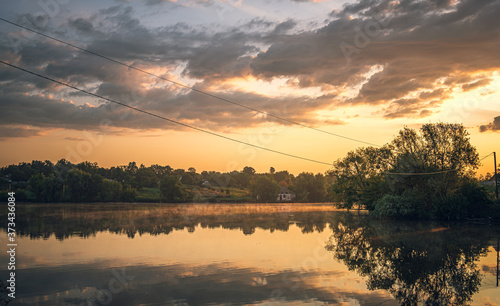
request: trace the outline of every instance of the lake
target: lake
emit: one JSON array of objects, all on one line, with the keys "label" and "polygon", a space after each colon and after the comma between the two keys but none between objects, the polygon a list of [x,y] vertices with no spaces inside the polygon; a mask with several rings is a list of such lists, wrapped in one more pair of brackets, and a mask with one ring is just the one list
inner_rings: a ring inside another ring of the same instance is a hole
[{"label": "lake", "polygon": [[[412,305],[428,303],[435,305],[500,305],[500,289],[497,285],[497,246],[500,235],[500,227],[481,222],[455,223],[392,221],[373,219],[364,212],[335,210],[331,205],[317,204],[209,204],[157,205],[63,204],[17,205],[16,299],[10,305],[329,305]],[[0,276],[6,283],[8,255],[5,251],[0,254]],[[3,246],[7,249],[6,235],[7,217],[5,211],[1,218]]]}]

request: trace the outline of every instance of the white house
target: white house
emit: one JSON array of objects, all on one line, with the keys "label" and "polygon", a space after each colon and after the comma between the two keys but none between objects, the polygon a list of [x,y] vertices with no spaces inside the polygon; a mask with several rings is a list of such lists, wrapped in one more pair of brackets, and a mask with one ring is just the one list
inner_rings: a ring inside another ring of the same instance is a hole
[{"label": "white house", "polygon": [[277,197],[277,201],[279,202],[292,201],[296,196],[296,194],[292,191],[285,187],[281,187]]}]

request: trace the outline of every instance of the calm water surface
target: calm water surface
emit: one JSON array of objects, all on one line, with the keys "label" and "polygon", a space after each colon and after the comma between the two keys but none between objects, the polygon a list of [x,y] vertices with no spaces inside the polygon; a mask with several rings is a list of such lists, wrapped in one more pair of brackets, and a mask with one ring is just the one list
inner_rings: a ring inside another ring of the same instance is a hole
[{"label": "calm water surface", "polygon": [[[46,205],[18,205],[17,228],[17,297],[10,305],[291,305],[414,305],[428,303],[434,305],[500,305],[500,287],[496,286],[497,262],[496,244],[500,236],[500,228],[492,225],[473,223],[398,222],[373,219],[363,213],[338,211],[327,205],[300,204],[180,205],[75,205],[50,204]],[[7,278],[7,252],[0,254],[0,275],[4,283]],[[1,215],[2,243],[6,249],[6,215]]]}]

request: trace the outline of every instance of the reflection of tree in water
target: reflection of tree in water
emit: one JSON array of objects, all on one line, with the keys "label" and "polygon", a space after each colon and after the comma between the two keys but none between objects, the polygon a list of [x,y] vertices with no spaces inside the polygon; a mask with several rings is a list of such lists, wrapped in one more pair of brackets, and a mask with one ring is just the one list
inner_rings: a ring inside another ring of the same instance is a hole
[{"label": "reflection of tree in water", "polygon": [[[270,205],[254,205],[136,206],[72,205],[20,205],[16,225],[17,234],[37,239],[54,236],[61,240],[73,236],[87,237],[106,231],[131,237],[146,234],[157,235],[168,234],[176,230],[186,230],[193,233],[198,227],[210,228],[238,229],[248,236],[258,229],[273,231],[288,231],[293,223],[304,233],[321,232],[330,227],[333,233],[326,247],[336,258],[361,275],[367,277],[368,289],[383,289],[388,291],[405,306],[424,302],[428,305],[466,305],[479,289],[481,278],[476,262],[479,256],[487,252],[488,241],[496,240],[492,228],[457,226],[445,227],[427,222],[400,222],[375,220],[364,215],[335,211],[330,208]],[[0,226],[5,228],[7,218],[0,216]]]},{"label": "reflection of tree in water", "polygon": [[387,290],[403,305],[416,305],[421,302],[427,305],[466,305],[471,301],[474,293],[478,292],[481,281],[481,274],[476,262],[482,254],[487,252],[487,239],[483,233],[473,228],[453,227],[449,228],[429,227],[429,223],[415,223],[410,226],[405,224],[372,220],[361,224],[352,221],[348,222],[340,222],[333,228],[334,232],[327,244],[326,249],[332,252],[335,258],[346,264],[348,268],[368,278],[367,287],[372,290],[381,289]]},{"label": "reflection of tree in water", "polygon": [[12,300],[9,296],[8,298],[8,293],[10,293],[10,291],[6,288],[8,288],[7,284],[0,280],[0,305],[3,306],[8,305]]},{"label": "reflection of tree in water", "polygon": [[[54,235],[61,240],[74,236],[89,237],[99,232],[108,231],[112,233],[125,234],[132,239],[137,235],[149,234],[153,235],[168,234],[173,231],[186,229],[190,232],[194,232],[197,226],[209,228],[239,229],[246,235],[251,235],[258,228],[272,232],[276,230],[283,231],[288,231],[291,224],[295,224],[305,233],[317,231],[321,232],[334,220],[345,212],[332,211],[332,207],[325,206],[263,205],[193,205],[148,206],[140,205],[115,206],[105,205],[78,205],[74,204],[64,205],[33,205],[19,206],[19,215],[16,221],[18,235],[33,238],[48,238]],[[5,218],[0,218],[0,226],[6,227]]]}]

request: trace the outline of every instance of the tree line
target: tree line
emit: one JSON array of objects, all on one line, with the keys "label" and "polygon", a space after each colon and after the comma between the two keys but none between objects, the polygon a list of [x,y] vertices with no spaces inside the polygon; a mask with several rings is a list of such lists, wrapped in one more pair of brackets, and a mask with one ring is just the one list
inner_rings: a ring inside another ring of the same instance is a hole
[{"label": "tree line", "polygon": [[220,194],[229,194],[231,189],[247,190],[252,200],[260,202],[276,202],[278,194],[282,187],[289,188],[295,196],[294,201],[305,202],[321,202],[328,201],[332,195],[326,191],[333,181],[323,174],[302,173],[296,176],[285,170],[277,172],[272,166],[268,173],[256,173],[255,169],[247,166],[240,171],[233,171],[224,173],[213,171],[204,171],[199,173],[192,167],[186,170],[156,164],[149,166],[142,165],[138,166],[135,161],[126,165],[107,168],[101,167],[96,163],[87,161],[77,164],[73,164],[64,158],[54,163],[48,160],[42,161],[23,162],[16,165],[11,165],[0,168],[0,191],[14,190],[19,200],[41,202],[135,202],[140,192],[146,189],[159,189],[158,201],[175,203],[208,201],[217,200],[212,198],[200,199],[196,192],[202,189],[216,190]]},{"label": "tree line", "polygon": [[[148,167],[131,162],[127,165],[105,168],[88,161],[77,164],[61,159],[54,164],[50,161],[34,161],[0,168],[0,191],[15,189],[18,200],[28,200],[40,202],[134,202],[142,191],[148,188],[158,190],[156,201],[176,203],[189,202],[223,202],[227,200],[220,195],[228,195],[237,190],[244,190],[248,196],[239,198],[235,201],[278,202],[278,193],[285,192],[293,194],[293,202],[334,202],[337,207],[350,209],[355,207],[368,209],[372,214],[382,217],[438,219],[459,219],[490,216],[496,211],[487,191],[479,185],[475,173],[480,164],[478,152],[470,142],[469,134],[461,124],[438,123],[424,125],[418,130],[405,127],[387,144],[381,147],[366,147],[356,149],[334,163],[331,169],[324,174],[303,172],[296,176],[285,170],[277,171],[272,167],[265,173],[256,173],[254,168],[247,166],[240,171],[225,172],[205,171],[198,173],[195,168],[179,169],[155,164]],[[208,197],[202,190],[214,190]]]}]

